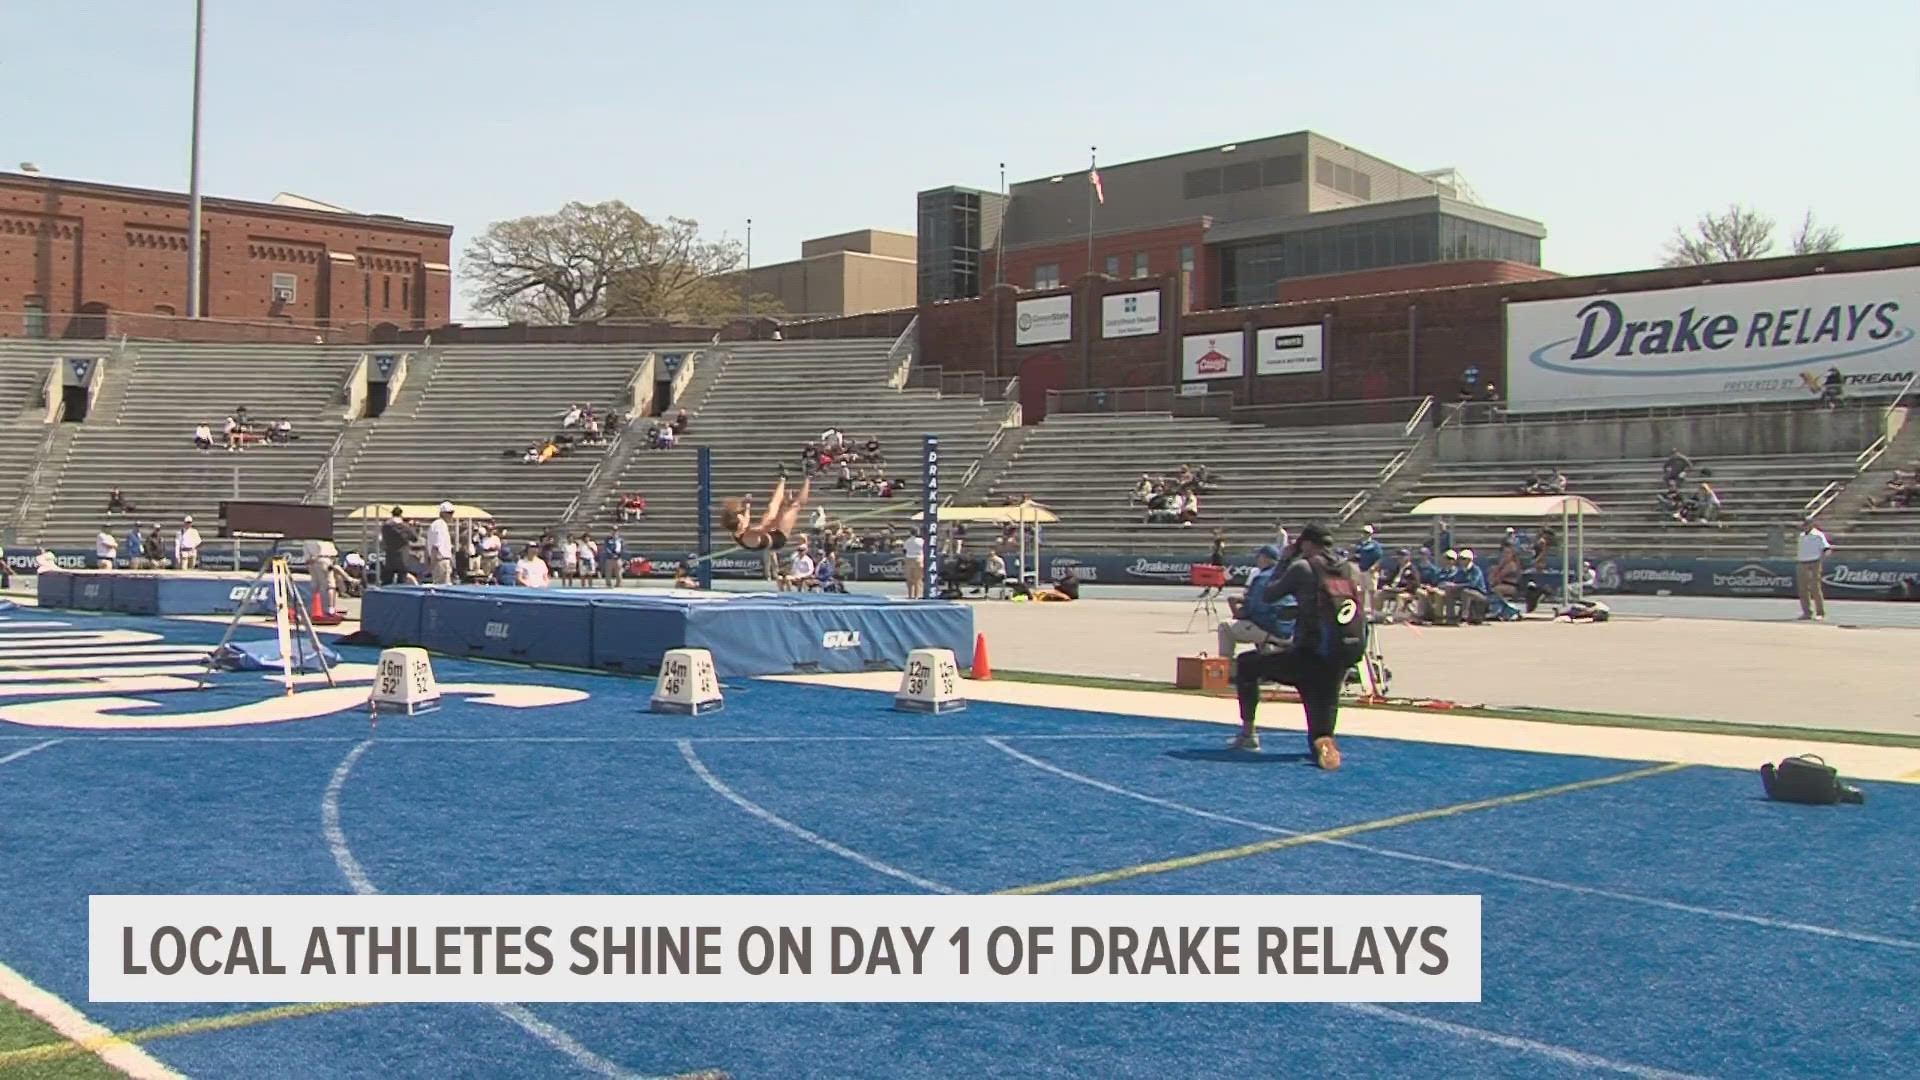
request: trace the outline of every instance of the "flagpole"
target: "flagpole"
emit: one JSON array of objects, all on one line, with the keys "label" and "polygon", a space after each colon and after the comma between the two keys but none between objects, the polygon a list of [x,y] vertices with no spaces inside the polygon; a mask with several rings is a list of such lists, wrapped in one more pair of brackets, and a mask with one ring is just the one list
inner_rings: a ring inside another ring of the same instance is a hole
[{"label": "flagpole", "polygon": [[1087,263],[1087,272],[1090,277],[1094,272],[1094,224],[1096,192],[1094,178],[1097,172],[1097,147],[1090,147],[1090,167],[1088,189]]},{"label": "flagpole", "polygon": [[1000,165],[1000,193],[1002,197],[1000,222],[996,237],[996,268],[994,284],[997,286],[1003,283],[1004,247],[1004,237],[1006,229],[1006,218],[1009,207],[1009,200],[1007,200],[1006,167],[1004,161]]}]

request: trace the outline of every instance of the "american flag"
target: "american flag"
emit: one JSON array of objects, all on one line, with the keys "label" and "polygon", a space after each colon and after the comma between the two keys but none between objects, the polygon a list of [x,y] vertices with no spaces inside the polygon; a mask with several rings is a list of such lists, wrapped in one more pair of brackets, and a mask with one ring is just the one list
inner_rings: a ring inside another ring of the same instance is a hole
[{"label": "american flag", "polygon": [[1104,206],[1104,193],[1101,179],[1097,169],[1090,170],[1090,178],[1093,189],[1099,203]]}]

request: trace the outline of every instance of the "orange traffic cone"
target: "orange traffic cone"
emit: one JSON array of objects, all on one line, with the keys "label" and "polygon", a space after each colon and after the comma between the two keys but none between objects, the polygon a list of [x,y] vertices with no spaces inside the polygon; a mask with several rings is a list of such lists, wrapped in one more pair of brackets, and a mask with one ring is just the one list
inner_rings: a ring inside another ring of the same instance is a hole
[{"label": "orange traffic cone", "polygon": [[987,681],[993,679],[986,641],[984,633],[978,633],[976,637],[976,644],[969,678],[978,681]]},{"label": "orange traffic cone", "polygon": [[327,613],[324,609],[322,595],[317,591],[312,594],[311,613],[310,620],[313,625],[337,625],[343,621],[343,615]]}]

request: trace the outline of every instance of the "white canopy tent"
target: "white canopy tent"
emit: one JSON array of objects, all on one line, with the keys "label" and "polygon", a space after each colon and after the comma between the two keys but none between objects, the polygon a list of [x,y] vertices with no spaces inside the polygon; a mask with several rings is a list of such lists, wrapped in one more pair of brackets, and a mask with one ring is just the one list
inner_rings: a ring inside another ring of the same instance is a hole
[{"label": "white canopy tent", "polygon": [[[1018,525],[1019,561],[1022,575],[1031,574],[1037,586],[1041,563],[1041,536],[1038,526],[1060,522],[1058,516],[1043,505],[1029,499],[1017,504],[996,506],[940,507],[937,516],[938,522],[1008,524]],[[1034,528],[1032,563],[1026,562],[1028,528]],[[924,513],[915,513],[911,520],[919,522],[924,520]],[[938,557],[933,552],[928,557]]]},{"label": "white canopy tent", "polygon": [[1542,519],[1560,518],[1562,526],[1561,560],[1563,601],[1570,603],[1584,598],[1585,575],[1584,516],[1603,512],[1597,504],[1582,495],[1545,495],[1470,497],[1437,497],[1424,500],[1410,511],[1411,515],[1451,518]]}]

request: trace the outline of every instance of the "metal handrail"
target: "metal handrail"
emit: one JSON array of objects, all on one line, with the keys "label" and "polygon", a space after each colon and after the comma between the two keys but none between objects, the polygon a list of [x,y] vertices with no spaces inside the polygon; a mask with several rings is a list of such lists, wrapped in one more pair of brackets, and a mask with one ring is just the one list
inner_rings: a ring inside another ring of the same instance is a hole
[{"label": "metal handrail", "polygon": [[918,315],[916,314],[895,340],[886,357],[891,365],[888,385],[890,389],[905,390],[912,364],[917,338]]},{"label": "metal handrail", "polygon": [[1883,456],[1890,446],[1892,441],[1884,434],[1879,437],[1856,457],[1855,475],[1865,472]]},{"label": "metal handrail", "polygon": [[1802,509],[1802,516],[1808,518],[1815,517],[1836,499],[1845,485],[1840,481],[1831,481],[1804,505]]},{"label": "metal handrail", "polygon": [[1430,413],[1436,403],[1433,395],[1427,395],[1421,402],[1405,426],[1403,434],[1410,437]]},{"label": "metal handrail", "polygon": [[[1008,403],[1002,422],[995,430],[988,443],[962,476],[956,490],[965,490],[977,477],[982,465],[999,447],[1010,429],[1019,426],[1016,417],[1021,409],[1017,398]],[[1017,377],[1010,382],[1017,385]]]},{"label": "metal handrail", "polygon": [[1340,524],[1345,524],[1358,509],[1365,504],[1372,494],[1371,490],[1363,490],[1355,493],[1342,507],[1335,517]]},{"label": "metal handrail", "polygon": [[322,461],[301,500],[302,504],[311,504],[315,495],[318,494],[334,464],[351,428],[351,423],[343,425]]},{"label": "metal handrail", "polygon": [[31,494],[38,488],[41,474],[50,456],[52,445],[60,429],[59,424],[50,424],[38,451],[34,456],[34,462],[20,489],[20,496],[8,523],[7,532],[14,535],[17,543],[17,533],[25,523]]},{"label": "metal handrail", "polygon": [[564,526],[571,527],[582,499],[595,488],[602,471],[613,458],[632,427],[642,421],[637,418],[631,418],[615,432],[605,447],[603,455],[590,472],[567,506],[560,519]]}]

